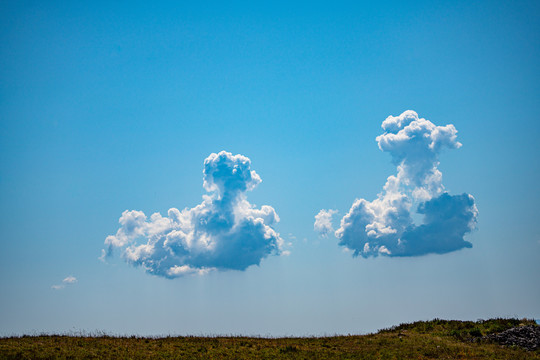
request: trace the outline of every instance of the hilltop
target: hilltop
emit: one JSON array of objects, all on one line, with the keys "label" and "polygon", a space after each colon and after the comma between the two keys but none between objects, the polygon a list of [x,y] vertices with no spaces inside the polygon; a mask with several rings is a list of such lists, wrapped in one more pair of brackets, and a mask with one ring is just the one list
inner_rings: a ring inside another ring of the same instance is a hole
[{"label": "hilltop", "polygon": [[[167,337],[159,338],[137,337],[47,335],[0,338],[0,358],[7,359],[107,359],[111,358],[134,359],[253,359],[434,359],[540,359],[540,351],[538,347],[528,350],[524,348],[523,344],[538,344],[539,328],[535,321],[526,319],[500,319],[480,320],[476,322],[434,319],[430,321],[420,321],[396,326],[381,330],[375,334],[323,337],[285,338],[231,337]],[[532,338],[526,340],[521,346],[513,344],[512,339],[518,339],[521,335]]]}]

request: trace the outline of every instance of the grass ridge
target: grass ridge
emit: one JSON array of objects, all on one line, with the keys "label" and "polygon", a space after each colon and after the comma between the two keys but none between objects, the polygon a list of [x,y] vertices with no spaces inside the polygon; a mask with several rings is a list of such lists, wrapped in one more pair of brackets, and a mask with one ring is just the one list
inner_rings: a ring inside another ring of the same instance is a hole
[{"label": "grass ridge", "polygon": [[56,335],[25,335],[0,338],[0,359],[114,359],[118,358],[133,359],[323,359],[540,359],[540,351],[528,351],[515,347],[504,347],[485,340],[484,336],[506,330],[513,327],[529,325],[538,326],[533,319],[497,318],[488,320],[466,321],[437,319],[405,323],[381,330],[376,333],[364,335],[343,335],[319,337],[283,337],[279,338],[236,336],[177,336],[149,337],[134,335],[127,337],[116,337],[101,332],[96,336],[90,336],[86,333],[73,336],[68,334]]}]

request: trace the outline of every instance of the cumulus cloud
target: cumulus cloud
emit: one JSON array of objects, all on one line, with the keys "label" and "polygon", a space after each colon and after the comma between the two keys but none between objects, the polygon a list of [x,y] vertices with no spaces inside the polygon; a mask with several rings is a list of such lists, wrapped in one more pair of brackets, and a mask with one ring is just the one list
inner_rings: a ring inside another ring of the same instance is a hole
[{"label": "cumulus cloud", "polygon": [[69,276],[65,278],[64,278],[61,284],[51,286],[51,288],[55,290],[59,290],[65,288],[67,284],[68,285],[72,285],[76,283],[77,283],[78,280],[73,276]]},{"label": "cumulus cloud", "polygon": [[106,247],[103,251],[103,257],[110,256],[115,248],[121,249],[122,255],[128,263],[143,267],[148,273],[168,278],[172,278],[193,274],[203,274],[217,270],[243,270],[252,265],[259,265],[262,259],[272,254],[279,255],[283,253],[283,238],[271,227],[280,220],[273,207],[267,205],[257,208],[247,201],[246,193],[261,183],[261,178],[251,167],[250,158],[222,151],[218,154],[213,153],[204,161],[203,178],[203,185],[208,194],[204,195],[202,203],[194,207],[181,210],[170,208],[166,217],[156,212],[148,218],[142,211],[125,210],[119,220],[120,226],[115,235],[108,236],[105,241]]},{"label": "cumulus cloud", "polygon": [[323,209],[315,216],[314,230],[318,232],[322,236],[327,238],[328,234],[334,231],[332,223],[333,214],[334,216],[337,212],[337,210],[331,209],[327,210]]},{"label": "cumulus cloud", "polygon": [[[445,191],[442,181],[442,174],[438,168],[440,152],[446,148],[454,150],[462,146],[457,140],[457,131],[453,125],[438,126],[427,120],[419,117],[416,112],[409,110],[398,116],[389,116],[382,124],[384,133],[376,138],[380,150],[390,153],[393,162],[397,168],[397,173],[388,177],[383,189],[373,201],[362,199],[355,200],[350,210],[341,220],[340,228],[334,231],[340,245],[352,251],[354,256],[368,257],[381,255],[388,256],[415,256],[433,253],[445,253],[473,246],[470,242],[464,240],[464,236],[475,228],[478,213],[472,194],[450,195]],[[419,225],[415,224],[411,215],[414,211],[423,216],[423,223]]]}]

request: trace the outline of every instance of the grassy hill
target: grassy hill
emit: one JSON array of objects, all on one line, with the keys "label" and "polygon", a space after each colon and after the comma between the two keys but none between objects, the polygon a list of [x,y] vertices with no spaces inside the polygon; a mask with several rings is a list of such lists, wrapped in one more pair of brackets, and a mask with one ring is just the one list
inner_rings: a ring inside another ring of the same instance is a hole
[{"label": "grassy hill", "polygon": [[403,324],[368,335],[300,338],[199,337],[171,337],[159,338],[102,336],[96,337],[50,335],[0,338],[0,359],[147,359],[286,359],[536,359],[540,359],[540,350],[528,351],[515,346],[504,346],[487,341],[483,336],[504,331],[517,326],[532,325],[537,326],[533,320],[505,319],[480,320],[476,322],[454,321],[436,319],[431,321],[421,321],[409,324]]}]

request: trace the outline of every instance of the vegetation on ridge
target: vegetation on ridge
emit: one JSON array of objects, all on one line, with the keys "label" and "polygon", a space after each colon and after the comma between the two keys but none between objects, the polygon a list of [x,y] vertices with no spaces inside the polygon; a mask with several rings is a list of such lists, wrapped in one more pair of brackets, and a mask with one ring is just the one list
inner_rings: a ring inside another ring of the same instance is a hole
[{"label": "vegetation on ridge", "polygon": [[459,321],[434,319],[430,321],[420,321],[408,324],[403,324],[382,330],[375,334],[326,337],[283,338],[215,337],[175,337],[155,338],[137,337],[41,335],[4,338],[0,338],[0,359],[110,359],[114,358],[131,359],[279,359],[459,359],[540,359],[540,351],[529,351],[516,347],[506,347],[481,339],[486,335],[500,332],[513,327],[527,325],[537,325],[533,320],[521,319],[496,319],[473,321]]}]

